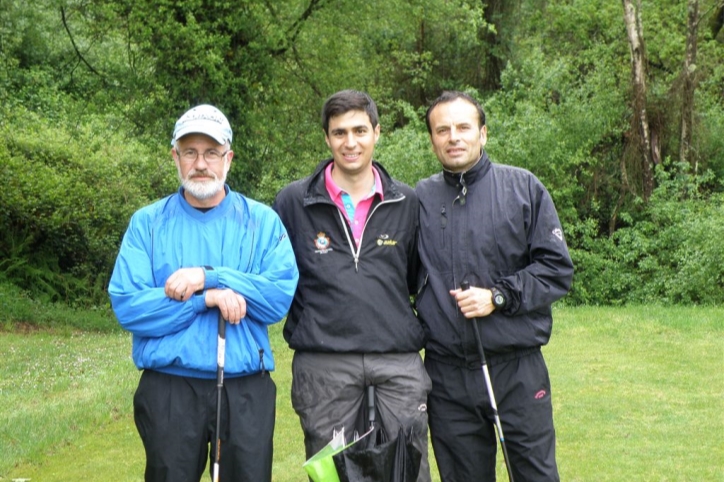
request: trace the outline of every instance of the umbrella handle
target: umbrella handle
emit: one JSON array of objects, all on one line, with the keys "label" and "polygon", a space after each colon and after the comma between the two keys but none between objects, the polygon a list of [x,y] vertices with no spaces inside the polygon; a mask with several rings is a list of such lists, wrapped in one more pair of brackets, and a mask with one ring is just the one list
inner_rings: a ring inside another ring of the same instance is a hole
[{"label": "umbrella handle", "polygon": [[375,396],[375,386],[371,385],[367,387],[367,405],[368,413],[369,429],[374,428],[376,421]]}]

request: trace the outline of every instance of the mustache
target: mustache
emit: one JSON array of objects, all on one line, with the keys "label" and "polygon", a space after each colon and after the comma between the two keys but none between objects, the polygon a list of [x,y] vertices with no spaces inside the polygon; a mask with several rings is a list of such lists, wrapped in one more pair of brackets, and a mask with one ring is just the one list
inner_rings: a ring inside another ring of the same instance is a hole
[{"label": "mustache", "polygon": [[211,177],[215,180],[218,180],[218,176],[212,171],[206,169],[200,170],[193,169],[186,175],[186,180],[191,180],[198,177]]}]

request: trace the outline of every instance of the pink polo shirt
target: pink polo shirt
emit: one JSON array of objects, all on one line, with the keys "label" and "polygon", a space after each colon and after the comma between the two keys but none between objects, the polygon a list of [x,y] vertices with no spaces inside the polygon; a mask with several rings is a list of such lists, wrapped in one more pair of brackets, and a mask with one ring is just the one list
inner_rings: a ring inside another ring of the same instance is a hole
[{"label": "pink polo shirt", "polygon": [[354,206],[351,197],[334,182],[332,175],[333,163],[330,163],[325,170],[325,182],[326,188],[331,198],[345,216],[352,229],[352,232],[356,245],[359,246],[365,222],[373,202],[375,194],[379,194],[381,201],[383,198],[382,185],[378,171],[372,166],[374,178],[374,184],[370,192]]}]

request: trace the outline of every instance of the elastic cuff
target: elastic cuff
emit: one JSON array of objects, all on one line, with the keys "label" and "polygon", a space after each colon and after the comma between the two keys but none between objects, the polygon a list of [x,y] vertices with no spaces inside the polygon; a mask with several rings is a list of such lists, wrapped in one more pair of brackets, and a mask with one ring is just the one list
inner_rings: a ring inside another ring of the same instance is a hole
[{"label": "elastic cuff", "polygon": [[218,288],[218,273],[213,267],[209,266],[203,266],[202,268],[204,269],[205,275],[204,289]]},{"label": "elastic cuff", "polygon": [[206,305],[205,299],[206,291],[200,291],[193,295],[191,299],[193,310],[197,313],[201,313],[206,311],[209,309]]}]

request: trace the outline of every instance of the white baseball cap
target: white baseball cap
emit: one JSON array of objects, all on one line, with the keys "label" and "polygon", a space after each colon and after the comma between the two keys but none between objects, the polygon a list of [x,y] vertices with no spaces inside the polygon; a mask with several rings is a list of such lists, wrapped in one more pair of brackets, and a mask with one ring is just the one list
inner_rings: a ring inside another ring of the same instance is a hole
[{"label": "white baseball cap", "polygon": [[176,141],[185,135],[195,133],[204,134],[212,138],[222,145],[227,143],[231,144],[232,138],[232,130],[227,119],[221,111],[210,105],[204,104],[192,108],[182,115],[176,122],[172,139],[170,144],[174,145]]}]

